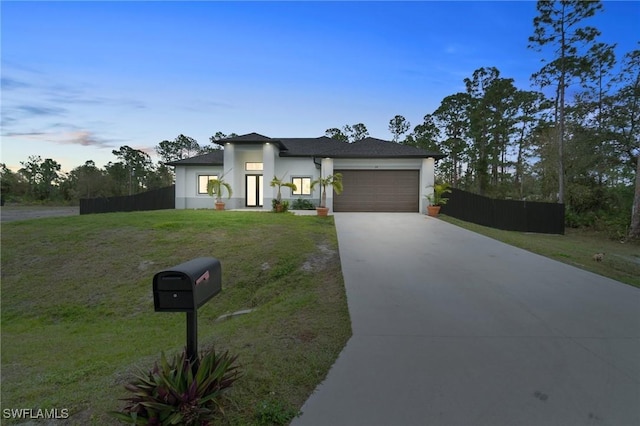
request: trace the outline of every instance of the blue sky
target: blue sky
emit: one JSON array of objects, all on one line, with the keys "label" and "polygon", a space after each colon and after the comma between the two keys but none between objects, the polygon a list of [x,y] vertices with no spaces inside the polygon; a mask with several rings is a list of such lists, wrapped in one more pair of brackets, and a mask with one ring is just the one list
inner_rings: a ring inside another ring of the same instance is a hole
[{"label": "blue sky", "polygon": [[[414,128],[425,114],[433,112],[444,97],[464,90],[463,80],[478,68],[494,66],[523,89],[531,89],[530,75],[541,67],[543,55],[527,48],[527,38],[532,34],[535,2],[116,2],[1,2],[2,110],[1,162],[16,170],[31,154],[57,160],[66,172],[90,159],[100,166],[116,159],[110,151],[126,145],[149,152],[164,139],[172,140],[181,133],[193,137],[204,146],[216,131],[242,133],[256,132],[273,137],[321,137],[328,128],[363,122],[373,137],[391,139],[387,123],[396,113],[405,116]],[[604,2],[605,11],[588,22],[602,31],[601,42],[618,43],[617,56],[639,47],[640,2]]]}]

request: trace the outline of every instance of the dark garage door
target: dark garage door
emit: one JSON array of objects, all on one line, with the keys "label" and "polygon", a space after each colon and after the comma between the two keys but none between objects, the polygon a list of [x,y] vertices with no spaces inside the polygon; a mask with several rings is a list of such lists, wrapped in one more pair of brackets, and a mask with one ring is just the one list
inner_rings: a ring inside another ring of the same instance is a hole
[{"label": "dark garage door", "polygon": [[334,195],[334,212],[365,212],[369,211],[384,212],[419,212],[419,170],[334,170],[343,174],[343,185],[344,189],[341,195]]}]

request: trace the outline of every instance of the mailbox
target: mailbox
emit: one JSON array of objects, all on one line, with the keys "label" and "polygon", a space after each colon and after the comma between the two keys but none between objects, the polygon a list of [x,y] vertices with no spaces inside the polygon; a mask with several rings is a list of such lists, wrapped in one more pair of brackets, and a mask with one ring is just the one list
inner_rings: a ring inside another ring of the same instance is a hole
[{"label": "mailbox", "polygon": [[194,312],[201,306],[221,291],[221,266],[218,259],[207,257],[194,259],[155,274],[153,280],[153,291],[155,311],[168,312]]}]

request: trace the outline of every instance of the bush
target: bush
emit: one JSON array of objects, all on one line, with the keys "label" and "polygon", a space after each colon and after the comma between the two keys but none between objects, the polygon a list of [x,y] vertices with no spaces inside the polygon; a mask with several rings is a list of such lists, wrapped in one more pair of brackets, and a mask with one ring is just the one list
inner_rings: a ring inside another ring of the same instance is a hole
[{"label": "bush", "polygon": [[273,199],[272,202],[272,211],[279,213],[283,213],[288,211],[289,209],[289,201],[284,200],[284,201],[277,202],[279,201],[277,199]]},{"label": "bush", "polygon": [[313,210],[315,209],[315,205],[310,201],[306,199],[298,198],[298,199],[294,201],[291,208],[295,210]]},{"label": "bush", "polygon": [[195,366],[187,356],[186,351],[176,355],[169,363],[163,353],[161,359],[148,374],[140,373],[133,382],[128,383],[124,388],[134,395],[122,400],[128,403],[122,411],[109,413],[123,422],[136,425],[210,425],[218,417],[224,413],[221,400],[222,396],[240,376],[237,366],[234,366],[237,356],[229,356],[228,351],[219,356],[212,350],[201,353]]}]

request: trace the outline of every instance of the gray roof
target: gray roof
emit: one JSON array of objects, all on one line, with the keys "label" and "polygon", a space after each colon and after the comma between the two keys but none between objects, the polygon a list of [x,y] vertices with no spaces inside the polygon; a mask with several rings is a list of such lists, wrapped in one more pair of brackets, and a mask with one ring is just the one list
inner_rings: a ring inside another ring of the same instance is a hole
[{"label": "gray roof", "polygon": [[222,146],[227,143],[242,144],[272,143],[277,144],[282,150],[283,146],[281,144],[280,140],[271,138],[254,132],[247,134],[238,136],[219,140],[212,142]]},{"label": "gray roof", "polygon": [[301,156],[332,157],[333,158],[425,158],[432,157],[438,159],[445,157],[445,155],[437,152],[431,152],[415,147],[392,142],[370,137],[351,143],[347,143],[326,137],[316,138],[281,139],[287,150],[281,152],[280,157]]},{"label": "gray roof", "polygon": [[[320,157],[343,158],[425,158],[432,157],[438,160],[446,156],[440,153],[427,151],[419,148],[370,137],[361,140],[353,143],[347,143],[324,136],[316,138],[272,138],[256,133],[252,133],[244,135],[220,140],[215,142],[222,147],[225,143],[248,144],[273,143],[280,148],[280,157]],[[223,150],[218,150],[210,153],[187,159],[166,163],[170,165],[223,165]]]},{"label": "gray roof", "polygon": [[214,151],[204,154],[189,158],[166,163],[166,164],[171,166],[180,165],[223,165],[224,154],[224,150],[214,150]]}]

